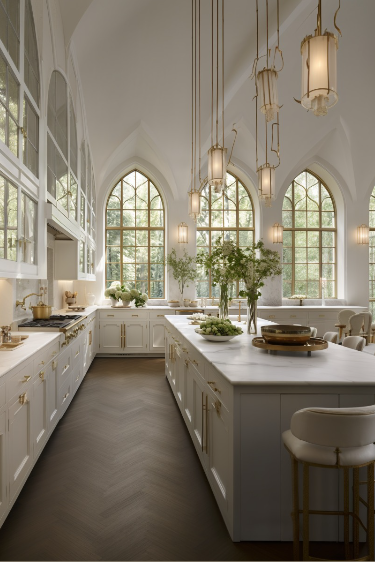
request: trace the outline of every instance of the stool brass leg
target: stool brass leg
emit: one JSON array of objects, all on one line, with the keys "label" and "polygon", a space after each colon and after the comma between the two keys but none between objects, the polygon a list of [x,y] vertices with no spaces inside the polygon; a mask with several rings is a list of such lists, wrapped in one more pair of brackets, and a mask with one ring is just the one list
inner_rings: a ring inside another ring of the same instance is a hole
[{"label": "stool brass leg", "polygon": [[[353,513],[359,518],[359,468],[354,468],[353,471]],[[354,558],[359,558],[359,524],[357,519],[353,516],[353,536],[354,554]]]},{"label": "stool brass leg", "polygon": [[348,560],[350,559],[349,540],[349,469],[344,467],[344,527],[344,533],[345,555],[345,559]]},{"label": "stool brass leg", "polygon": [[307,463],[303,463],[303,561],[309,560],[309,466]]},{"label": "stool brass leg", "polygon": [[299,551],[299,491],[298,468],[298,462],[295,458],[291,456],[292,472],[292,482],[293,504],[293,552],[294,560],[300,560]]},{"label": "stool brass leg", "polygon": [[374,560],[374,462],[368,466],[367,473],[368,489],[368,493],[367,500],[368,504],[367,515],[367,534],[368,550],[369,560]]}]

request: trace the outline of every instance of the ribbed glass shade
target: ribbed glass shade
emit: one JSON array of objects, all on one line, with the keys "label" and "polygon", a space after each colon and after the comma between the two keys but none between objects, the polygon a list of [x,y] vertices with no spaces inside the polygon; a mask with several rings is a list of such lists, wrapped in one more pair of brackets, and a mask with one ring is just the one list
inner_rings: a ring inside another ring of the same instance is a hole
[{"label": "ribbed glass shade", "polygon": [[323,35],[313,36],[306,37],[301,45],[302,65],[302,85],[301,102],[302,106],[309,110],[313,111],[315,115],[320,116],[326,115],[329,108],[336,104],[338,100],[337,87],[337,54],[338,44],[336,36],[328,32]]},{"label": "ribbed glass shade", "polygon": [[258,104],[260,105],[260,110],[266,117],[267,122],[273,121],[277,112],[279,111],[277,81],[278,75],[275,70],[265,69],[257,73],[257,76]]},{"label": "ribbed glass shade", "polygon": [[369,228],[367,225],[363,224],[361,226],[357,227],[357,243],[363,245],[368,245],[369,243]]},{"label": "ribbed glass shade", "polygon": [[283,233],[284,227],[278,223],[275,223],[272,228],[272,233],[273,243],[283,243]]},{"label": "ribbed glass shade", "polygon": [[226,176],[226,159],[227,149],[222,147],[218,145],[214,145],[209,149],[208,154],[208,183],[216,189],[222,190],[224,187]]},{"label": "ribbed glass shade", "polygon": [[269,202],[274,198],[275,190],[275,167],[268,164],[264,164],[264,165],[258,168],[258,193],[260,198]]},{"label": "ribbed glass shade", "polygon": [[183,222],[178,225],[178,243],[187,244],[188,242],[188,225],[187,227],[186,223]]},{"label": "ribbed glass shade", "polygon": [[189,216],[194,220],[195,220],[200,216],[201,210],[201,199],[200,192],[196,191],[190,191],[189,194]]}]

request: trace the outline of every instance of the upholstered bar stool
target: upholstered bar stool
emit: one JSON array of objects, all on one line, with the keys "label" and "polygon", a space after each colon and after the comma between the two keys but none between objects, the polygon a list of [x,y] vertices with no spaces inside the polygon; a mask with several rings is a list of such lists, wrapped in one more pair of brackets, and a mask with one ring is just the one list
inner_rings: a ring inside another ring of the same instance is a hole
[{"label": "upholstered bar stool", "polygon": [[[374,484],[375,440],[375,405],[366,407],[350,408],[307,408],[296,412],[291,418],[291,429],[282,434],[284,445],[290,454],[292,465],[293,499],[293,525],[294,559],[299,561],[299,514],[303,514],[303,560],[318,560],[309,555],[309,514],[342,515],[344,518],[345,560],[374,560]],[[344,511],[321,511],[309,509],[309,470],[310,466],[344,470]],[[359,468],[367,465],[367,503],[359,495]],[[359,524],[366,530],[367,536],[368,554],[364,557],[359,558]],[[303,505],[301,511],[299,505],[298,464],[303,465]],[[353,469],[353,511],[349,510],[349,469]],[[359,515],[359,500],[367,506],[367,527],[361,522]],[[349,530],[350,515],[353,521],[353,545],[354,557],[350,559]]]},{"label": "upholstered bar stool", "polygon": [[336,332],[327,332],[323,335],[323,339],[326,341],[331,342],[337,344],[338,337],[338,333]]}]

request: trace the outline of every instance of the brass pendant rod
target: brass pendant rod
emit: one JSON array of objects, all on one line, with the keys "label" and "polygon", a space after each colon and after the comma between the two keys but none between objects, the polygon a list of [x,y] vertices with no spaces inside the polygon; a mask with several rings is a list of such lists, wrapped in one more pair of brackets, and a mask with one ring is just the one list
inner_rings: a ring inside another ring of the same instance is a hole
[{"label": "brass pendant rod", "polygon": [[[258,7],[258,0],[256,0],[256,34],[257,56],[256,60],[258,61],[259,57],[259,28]],[[256,170],[258,170],[258,110],[257,95],[255,96],[256,104]],[[256,71],[255,73],[255,85],[256,83]]]},{"label": "brass pendant rod", "polygon": [[191,159],[191,190],[193,190],[193,162],[194,156],[193,158],[194,152],[194,0],[192,0],[192,60],[191,78],[192,84],[191,100],[192,106],[192,123],[191,136],[192,140]]},{"label": "brass pendant rod", "polygon": [[199,118],[198,116],[199,122],[199,183],[201,183],[201,43],[200,38],[201,34],[200,33],[201,11],[201,4],[200,0],[198,0],[198,84],[199,92],[198,96],[199,110]]},{"label": "brass pendant rod", "polygon": [[266,40],[267,56],[266,54],[267,60],[267,70],[269,67],[269,38],[268,19],[268,0],[266,0]]},{"label": "brass pendant rod", "polygon": [[317,25],[317,35],[321,35],[321,31],[322,13],[321,4],[321,0],[319,0],[318,5]]},{"label": "brass pendant rod", "polygon": [[211,79],[212,77],[211,84],[211,140],[211,146],[213,146],[213,131],[214,111],[214,74],[213,76],[214,70],[214,31],[213,33],[214,27],[213,19],[214,17],[214,11],[213,4],[214,0],[211,0],[211,36],[212,34],[211,41]]},{"label": "brass pendant rod", "polygon": [[222,146],[224,149],[224,0],[222,0]]},{"label": "brass pendant rod", "polygon": [[218,144],[218,104],[219,98],[218,100],[219,92],[219,0],[216,0],[216,144]]},{"label": "brass pendant rod", "polygon": [[277,0],[277,47],[279,48],[280,39],[279,34],[279,0]]},{"label": "brass pendant rod", "polygon": [[197,56],[197,36],[196,29],[197,7],[197,3],[196,5],[197,0],[195,0],[194,35],[194,192],[196,189],[196,161],[197,153],[196,155],[197,149],[197,129],[196,125],[197,121],[197,86],[196,82],[197,74],[197,64],[196,60]]}]

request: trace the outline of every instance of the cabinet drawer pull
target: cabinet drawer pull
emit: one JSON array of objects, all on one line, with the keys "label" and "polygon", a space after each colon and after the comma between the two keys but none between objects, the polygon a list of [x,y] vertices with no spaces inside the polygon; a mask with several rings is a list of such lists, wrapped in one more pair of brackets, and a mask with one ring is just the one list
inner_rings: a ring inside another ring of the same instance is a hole
[{"label": "cabinet drawer pull", "polygon": [[28,403],[27,395],[28,394],[24,393],[19,396],[19,403],[22,405],[26,404],[27,403]]},{"label": "cabinet drawer pull", "polygon": [[192,362],[194,365],[198,366],[198,362],[197,361],[193,359]]},{"label": "cabinet drawer pull", "polygon": [[271,318],[275,318],[275,315],[270,315],[267,317]]},{"label": "cabinet drawer pull", "polygon": [[21,382],[23,383],[28,382],[31,378],[31,376],[24,376],[24,378]]},{"label": "cabinet drawer pull", "polygon": [[39,378],[43,381],[44,381],[44,377],[45,373],[46,372],[42,371],[39,373]]},{"label": "cabinet drawer pull", "polygon": [[69,392],[68,392],[64,395],[62,403],[64,403],[67,398],[68,398],[69,394]]},{"label": "cabinet drawer pull", "polygon": [[296,315],[290,315],[290,318],[296,318]]},{"label": "cabinet drawer pull", "polygon": [[112,314],[107,314],[107,317],[113,317],[116,315]]},{"label": "cabinet drawer pull", "polygon": [[158,314],[157,317],[165,317],[165,315],[163,314]]},{"label": "cabinet drawer pull", "polygon": [[79,350],[75,353],[75,357],[77,357],[79,354],[80,353]]},{"label": "cabinet drawer pull", "polygon": [[132,314],[132,317],[138,317],[138,314]]},{"label": "cabinet drawer pull", "polygon": [[52,357],[56,356],[58,353],[59,352],[56,351],[52,352]]},{"label": "cabinet drawer pull", "polygon": [[221,395],[221,390],[215,386],[216,384],[216,382],[214,381],[208,381],[208,383],[215,392],[219,392]]},{"label": "cabinet drawer pull", "polygon": [[221,405],[222,405],[220,401],[218,400],[216,400],[214,404],[217,415],[220,417],[221,413]]},{"label": "cabinet drawer pull", "polygon": [[319,314],[319,317],[325,317],[325,315],[323,314]]},{"label": "cabinet drawer pull", "polygon": [[46,364],[45,363],[43,360],[39,363],[42,365]]},{"label": "cabinet drawer pull", "polygon": [[186,349],[188,348],[183,347],[182,346],[182,351],[185,352],[189,351]]},{"label": "cabinet drawer pull", "polygon": [[58,363],[57,361],[53,361],[52,364],[52,368],[54,371],[57,367]]},{"label": "cabinet drawer pull", "polygon": [[189,362],[186,358],[185,363],[185,364],[188,369],[189,365]]},{"label": "cabinet drawer pull", "polygon": [[92,332],[90,329],[89,334],[89,344],[91,347],[92,343]]}]

